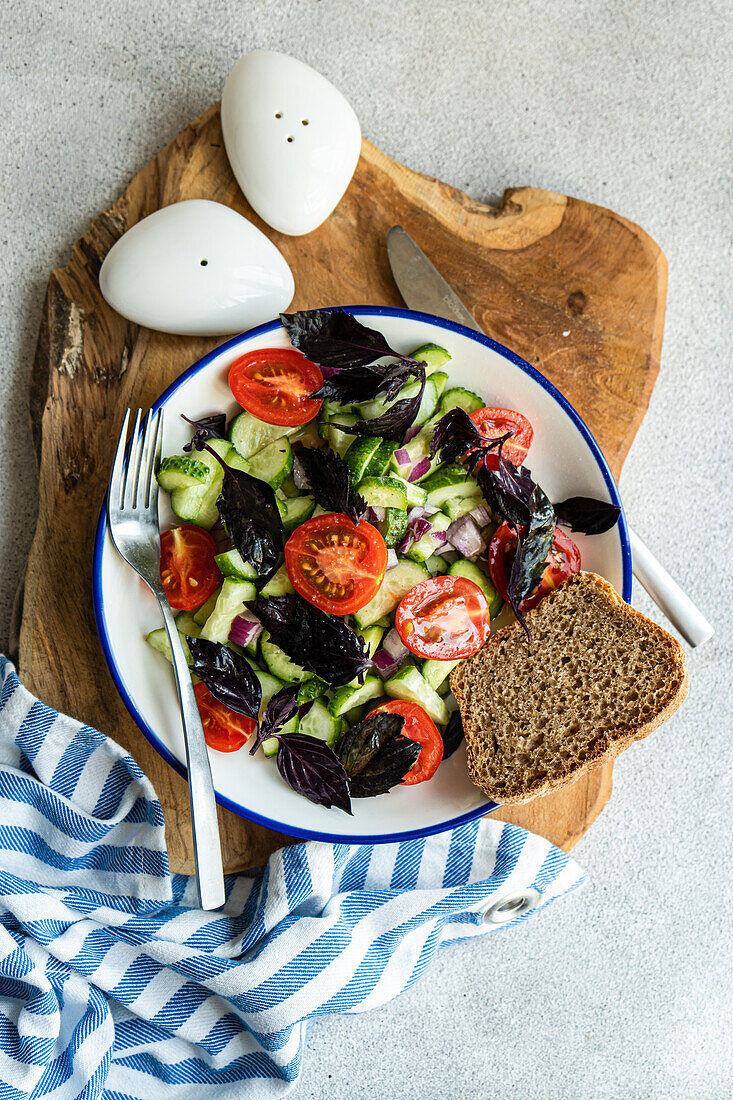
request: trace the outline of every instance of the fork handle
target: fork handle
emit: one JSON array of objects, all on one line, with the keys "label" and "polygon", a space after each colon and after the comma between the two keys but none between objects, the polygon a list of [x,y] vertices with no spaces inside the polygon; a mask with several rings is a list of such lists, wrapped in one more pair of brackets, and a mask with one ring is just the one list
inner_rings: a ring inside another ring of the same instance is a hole
[{"label": "fork handle", "polygon": [[223,869],[216,804],[209,757],[200,716],[188,667],[174,618],[167,600],[157,595],[169,642],[180,705],[186,755],[195,862],[201,908],[205,910],[217,909],[224,903],[225,893]]}]

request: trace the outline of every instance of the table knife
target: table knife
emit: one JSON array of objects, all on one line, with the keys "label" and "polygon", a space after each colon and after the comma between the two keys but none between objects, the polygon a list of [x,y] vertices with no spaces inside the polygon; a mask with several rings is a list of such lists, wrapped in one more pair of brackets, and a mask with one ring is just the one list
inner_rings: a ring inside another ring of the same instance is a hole
[{"label": "table knife", "polygon": [[[463,325],[483,334],[481,327],[452,288],[407,232],[400,226],[393,226],[387,234],[387,252],[393,276],[404,301],[410,309],[427,312]],[[657,606],[691,647],[695,647],[707,641],[715,633],[711,625],[633,530],[629,527],[633,573]]]}]

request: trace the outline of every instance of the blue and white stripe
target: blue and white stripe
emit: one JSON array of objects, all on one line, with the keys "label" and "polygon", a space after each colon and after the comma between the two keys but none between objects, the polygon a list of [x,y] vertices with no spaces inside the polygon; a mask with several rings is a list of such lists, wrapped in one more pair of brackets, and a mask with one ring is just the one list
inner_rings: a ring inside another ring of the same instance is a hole
[{"label": "blue and white stripe", "polygon": [[309,842],[277,851],[261,872],[227,878],[227,905],[215,915],[196,909],[195,882],[169,872],[161,807],[152,786],[131,757],[104,735],[41,704],[22,687],[10,662],[0,656],[0,1100],[95,1098],[229,1098],[282,1096],[298,1079],[310,1019],[329,1014],[362,1011],[383,1004],[407,988],[425,972],[440,947],[496,929],[482,919],[487,908],[501,897],[533,887],[542,895],[537,906],[511,923],[525,920],[583,881],[575,861],[543,839],[490,819],[471,822],[445,834],[395,844],[355,846]]}]

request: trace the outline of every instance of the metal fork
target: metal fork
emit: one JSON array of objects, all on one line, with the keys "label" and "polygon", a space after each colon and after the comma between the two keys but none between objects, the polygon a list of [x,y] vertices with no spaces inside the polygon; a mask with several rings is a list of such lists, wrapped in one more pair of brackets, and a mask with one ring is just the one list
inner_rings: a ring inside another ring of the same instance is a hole
[{"label": "metal fork", "polygon": [[201,909],[210,910],[220,907],[225,899],[222,859],[215,799],[209,758],[200,716],[189,671],[176,625],[160,579],[160,537],[158,517],[158,487],[156,475],[160,463],[163,428],[163,409],[156,413],[148,412],[141,429],[142,412],[137,410],[127,460],[125,455],[130,409],[126,413],[117,446],[107,499],[107,512],[112,539],[120,554],[145,582],[157,599],[168,637],[180,704],[186,754],[195,861]]}]

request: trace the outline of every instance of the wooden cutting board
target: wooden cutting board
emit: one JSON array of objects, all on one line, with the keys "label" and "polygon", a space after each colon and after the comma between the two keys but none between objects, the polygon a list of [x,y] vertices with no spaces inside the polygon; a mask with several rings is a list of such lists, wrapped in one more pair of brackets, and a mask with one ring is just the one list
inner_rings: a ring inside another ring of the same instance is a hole
[{"label": "wooden cutting board", "polygon": [[[182,199],[207,198],[226,203],[254,221],[278,246],[295,272],[294,310],[337,304],[402,304],[388,265],[384,237],[392,224],[401,224],[434,261],[488,334],[527,358],[565,394],[589,424],[617,476],[645,411],[659,367],[666,287],[666,262],[658,246],[637,226],[604,208],[534,188],[509,189],[496,209],[476,202],[456,189],[401,166],[365,140],[355,176],[334,214],[317,231],[298,239],[273,233],[249,208],[232,176],[224,150],[217,104],[190,125],[136,175],[120,200],[99,216],[74,246],[68,265],[50,276],[32,378],[31,408],[40,472],[40,512],[19,613],[19,673],[29,688],[48,703],[109,733],[130,751],[154,783],[165,812],[171,869],[193,872],[187,790],[184,781],[160,759],[127,714],[106,667],[94,624],[91,591],[92,542],[124,407],[146,407],[179,374],[221,339],[166,336],[129,323],[105,305],[96,282],[101,262],[114,241],[136,221],[160,207]],[[585,832],[611,795],[612,765],[585,775],[567,789],[496,815],[520,824],[569,849]],[[259,865],[285,838],[219,809],[226,869]]]}]

